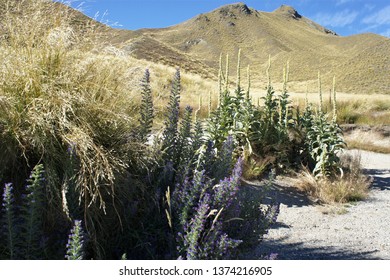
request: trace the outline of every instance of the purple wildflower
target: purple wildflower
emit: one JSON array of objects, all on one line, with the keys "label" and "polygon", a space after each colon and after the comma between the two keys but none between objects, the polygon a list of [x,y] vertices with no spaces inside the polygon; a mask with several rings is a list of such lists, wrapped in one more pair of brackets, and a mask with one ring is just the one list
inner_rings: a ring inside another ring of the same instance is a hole
[{"label": "purple wildflower", "polygon": [[76,154],[76,145],[78,145],[74,142],[72,142],[68,144],[67,153],[71,158],[75,156]]},{"label": "purple wildflower", "polygon": [[220,208],[223,207],[227,208],[231,205],[239,189],[241,174],[242,176],[243,159],[239,158],[232,172],[232,175],[220,181],[219,185],[214,186],[215,196],[214,198],[216,207]]}]

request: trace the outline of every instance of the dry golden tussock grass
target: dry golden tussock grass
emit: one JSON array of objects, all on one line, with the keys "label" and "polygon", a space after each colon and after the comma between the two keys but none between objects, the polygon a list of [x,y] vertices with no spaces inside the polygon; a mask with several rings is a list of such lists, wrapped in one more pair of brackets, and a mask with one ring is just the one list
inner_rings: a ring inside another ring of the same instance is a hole
[{"label": "dry golden tussock grass", "polygon": [[135,97],[129,94],[131,86],[130,82],[129,62],[116,55],[110,54],[100,41],[96,28],[84,26],[82,35],[72,24],[74,17],[67,9],[58,9],[57,4],[47,1],[19,0],[21,1],[6,1],[6,5],[1,6],[2,24],[1,34],[5,39],[0,42],[0,106],[5,109],[0,111],[0,137],[1,147],[7,147],[0,151],[0,172],[6,177],[22,166],[27,169],[42,161],[45,165],[53,194],[58,193],[65,178],[69,154],[74,153],[77,157],[78,170],[74,175],[77,189],[81,199],[88,205],[95,202],[104,207],[103,195],[114,194],[113,186],[118,171],[125,169],[128,152],[135,149],[136,144],[129,143],[127,134],[136,124],[134,118]]},{"label": "dry golden tussock grass", "polygon": [[370,151],[374,152],[385,153],[390,153],[390,140],[389,136],[385,136],[380,132],[375,130],[376,129],[370,129],[366,131],[360,129],[356,129],[351,132],[346,133],[345,140],[349,149],[361,149]]},{"label": "dry golden tussock grass", "polygon": [[295,186],[309,195],[323,203],[329,204],[336,203],[344,203],[354,201],[362,200],[366,198],[368,193],[368,189],[371,183],[370,179],[362,173],[360,163],[360,156],[349,156],[343,155],[342,160],[344,173],[343,176],[331,178],[315,178],[311,172],[307,170],[301,171],[293,181]]}]

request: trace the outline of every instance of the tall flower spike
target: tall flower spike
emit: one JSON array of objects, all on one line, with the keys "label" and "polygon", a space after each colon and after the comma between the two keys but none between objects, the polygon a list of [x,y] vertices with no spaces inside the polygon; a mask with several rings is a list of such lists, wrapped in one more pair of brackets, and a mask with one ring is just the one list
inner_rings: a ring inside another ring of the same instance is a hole
[{"label": "tall flower spike", "polygon": [[283,116],[282,103],[280,99],[279,98],[278,106],[279,104],[279,113],[278,111],[279,115],[279,124],[281,127],[282,123]]},{"label": "tall flower spike", "polygon": [[267,87],[269,88],[271,85],[270,69],[271,67],[271,55],[269,55],[268,67],[267,68],[266,73],[268,81],[268,83]]},{"label": "tall flower spike", "polygon": [[284,124],[286,129],[288,126],[288,117],[289,111],[289,107],[287,104],[286,108],[285,117]]},{"label": "tall flower spike", "polygon": [[150,83],[150,72],[146,68],[144,76],[141,82],[141,93],[142,99],[140,109],[140,116],[139,120],[140,126],[140,130],[139,132],[141,141],[146,143],[147,138],[151,132],[152,127],[153,123],[154,113],[152,94]]},{"label": "tall flower spike", "polygon": [[305,102],[305,109],[307,109],[309,105],[308,96],[308,84],[306,81],[306,87]]},{"label": "tall flower spike", "polygon": [[223,79],[224,81],[223,72],[222,57],[222,53],[220,54],[219,63],[219,74],[218,78],[219,84],[219,100],[218,104],[220,103],[222,99],[223,89]]},{"label": "tall flower spike", "polygon": [[334,123],[337,122],[337,108],[336,91],[336,78],[334,75],[333,80],[332,92],[333,94],[333,121]]},{"label": "tall flower spike", "polygon": [[229,56],[227,53],[226,58],[226,68],[225,83],[225,89],[227,93],[229,89]]},{"label": "tall flower spike", "polygon": [[322,112],[323,104],[322,92],[321,77],[320,71],[318,71],[318,83],[319,99],[319,114],[323,113]]},{"label": "tall flower spike", "polygon": [[247,93],[246,91],[247,96],[246,96],[249,101],[250,98],[249,93],[250,95],[251,81],[251,76],[250,69],[250,65],[248,65],[247,68],[247,81],[248,79]]},{"label": "tall flower spike", "polygon": [[212,95],[211,91],[209,91],[208,110],[208,117],[212,116],[211,115],[212,105]]},{"label": "tall flower spike", "polygon": [[2,216],[1,222],[0,235],[3,238],[2,243],[3,241],[8,252],[8,258],[12,260],[17,258],[16,253],[16,240],[17,236],[15,230],[15,217],[14,208],[15,202],[14,204],[13,188],[11,183],[5,184],[3,192],[3,197],[2,204],[0,208]]},{"label": "tall flower spike", "polygon": [[240,90],[241,76],[241,49],[239,49],[238,53],[237,70],[237,88],[238,92]]},{"label": "tall flower spike", "polygon": [[287,86],[289,79],[289,60],[286,65],[286,67],[284,67],[283,72],[283,91],[286,92],[287,92]]},{"label": "tall flower spike", "polygon": [[81,223],[83,223],[79,220],[75,220],[73,228],[71,229],[71,233],[69,236],[67,246],[66,244],[67,249],[67,253],[65,257],[68,260],[80,260],[84,259],[84,234],[83,229]]},{"label": "tall flower spike", "polygon": [[197,110],[195,112],[195,122],[199,121],[198,120],[198,114],[200,113],[202,106],[202,97],[203,96],[199,95],[199,106]]}]

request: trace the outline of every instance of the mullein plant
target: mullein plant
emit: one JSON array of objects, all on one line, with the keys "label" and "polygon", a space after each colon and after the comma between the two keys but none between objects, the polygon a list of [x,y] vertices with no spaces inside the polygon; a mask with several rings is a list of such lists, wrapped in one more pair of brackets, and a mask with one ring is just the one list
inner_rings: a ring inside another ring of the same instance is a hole
[{"label": "mullein plant", "polygon": [[248,67],[248,85],[246,93],[244,89],[241,85],[241,51],[240,49],[238,54],[237,77],[237,85],[234,103],[235,104],[234,127],[234,135],[241,154],[244,150],[248,150],[250,155],[252,152],[252,147],[251,143],[253,126],[256,119],[254,110],[254,106],[252,104],[249,91],[250,91],[250,73]]},{"label": "mullein plant", "polygon": [[280,127],[282,127],[287,128],[288,124],[288,107],[290,103],[289,96],[287,88],[287,86],[289,78],[289,64],[288,62],[285,68],[284,67],[283,76],[283,89],[279,99],[280,112],[279,115],[279,123]]},{"label": "mullein plant", "polygon": [[279,102],[278,98],[272,86],[271,81],[270,71],[271,67],[271,56],[269,58],[268,66],[266,72],[268,83],[266,89],[266,95],[267,96],[263,97],[264,101],[264,109],[259,108],[261,117],[259,124],[259,126],[256,130],[256,136],[255,136],[257,147],[258,152],[262,157],[269,153],[273,153],[278,149],[273,148],[280,142],[279,133],[279,120],[278,116],[279,110],[278,111]]},{"label": "mullein plant", "polygon": [[[222,76],[223,70],[220,68],[219,82],[220,86],[219,103],[217,108],[209,117],[207,125],[207,138],[215,143],[216,147],[219,148],[229,135],[233,136],[233,139],[237,148],[235,152],[239,156],[244,149],[251,149],[252,124],[255,120],[254,113],[254,109],[250,99],[249,90],[250,79],[248,73],[248,86],[247,93],[241,85],[241,51],[240,49],[238,54],[237,77],[237,86],[235,91],[235,95],[230,95],[229,88],[229,59],[227,55],[226,68],[226,74]],[[221,86],[224,82],[225,87]],[[222,67],[222,63],[220,63],[220,67]]]},{"label": "mullein plant", "polygon": [[229,55],[226,56],[226,69],[225,76],[223,73],[222,64],[222,54],[220,58],[219,81],[219,100],[218,105],[216,110],[210,114],[210,116],[207,121],[206,132],[206,138],[211,141],[213,141],[215,146],[218,148],[220,148],[222,144],[228,136],[228,135],[232,133],[232,129],[234,122],[234,113],[235,107],[233,103],[234,98],[230,95],[229,88]]},{"label": "mullein plant", "polygon": [[306,113],[304,121],[306,128],[306,146],[309,154],[314,165],[312,171],[316,178],[323,177],[328,178],[338,174],[342,175],[343,173],[340,163],[339,152],[346,146],[343,137],[342,132],[337,122],[337,107],[336,102],[335,79],[333,82],[333,118],[329,122],[327,114],[323,111],[322,104],[321,78],[319,73],[318,77],[319,93],[320,102],[319,103],[318,113],[313,116],[315,117],[309,116],[312,110],[309,106],[306,110]]},{"label": "mullein plant", "polygon": [[[264,101],[264,106],[257,106],[256,110],[254,110],[252,123],[251,126],[251,137],[250,137],[252,149],[257,159],[262,160],[266,166],[259,168],[259,170],[267,170],[270,164],[275,166],[282,163],[285,164],[286,159],[288,159],[288,150],[290,146],[290,143],[288,138],[287,127],[284,123],[288,121],[288,109],[289,97],[287,91],[287,75],[285,75],[283,90],[282,95],[278,97],[271,83],[270,68],[271,70],[271,57],[269,57],[268,65],[266,70],[266,74],[268,82],[266,88],[266,95],[262,98]],[[252,160],[247,161],[251,162]]]}]

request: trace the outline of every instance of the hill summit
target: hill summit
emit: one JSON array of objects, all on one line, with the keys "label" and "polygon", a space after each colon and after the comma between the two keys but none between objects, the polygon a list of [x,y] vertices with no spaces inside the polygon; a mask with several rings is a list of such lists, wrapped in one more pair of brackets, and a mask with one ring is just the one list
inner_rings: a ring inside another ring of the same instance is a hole
[{"label": "hill summit", "polygon": [[202,14],[177,25],[160,29],[144,29],[136,31],[134,36],[123,44],[132,47],[132,55],[137,57],[182,67],[186,70],[198,73],[210,77],[217,77],[219,54],[229,54],[234,65],[235,57],[240,48],[242,52],[242,65],[249,64],[255,76],[259,78],[260,82],[257,86],[262,89],[266,83],[265,72],[269,54],[272,61],[271,74],[276,83],[282,80],[282,68],[289,60],[290,68],[290,77],[292,89],[298,91],[305,91],[308,82],[309,88],[315,92],[317,72],[321,71],[325,84],[331,84],[332,77],[336,76],[338,91],[361,93],[390,93],[390,87],[388,81],[390,74],[390,39],[379,35],[369,33],[343,37],[302,15],[293,7],[284,4],[272,12],[259,11],[250,7],[243,3],[236,3],[223,6],[208,13]]},{"label": "hill summit", "polygon": [[[125,54],[136,58],[181,68],[186,71],[214,79],[218,76],[219,60],[220,54],[229,54],[232,66],[237,62],[236,57],[239,49],[242,50],[242,65],[250,65],[252,73],[258,82],[255,87],[263,89],[267,82],[265,75],[269,54],[272,62],[271,75],[275,85],[282,81],[282,70],[288,60],[290,67],[290,89],[296,91],[305,91],[308,84],[310,91],[315,91],[317,84],[316,80],[318,71],[322,74],[324,85],[331,85],[333,76],[336,76],[338,91],[357,93],[390,93],[390,86],[388,82],[390,75],[390,39],[382,36],[370,33],[347,36],[340,36],[301,14],[291,6],[283,5],[272,12],[259,11],[240,2],[223,6],[210,12],[198,15],[179,24],[165,28],[143,29],[134,31],[105,28],[107,42],[121,48]],[[78,17],[80,21],[85,19]]]},{"label": "hill summit", "polygon": [[278,13],[281,14],[297,19],[303,17],[291,6],[285,5],[281,5],[279,8],[274,11],[274,13]]}]

